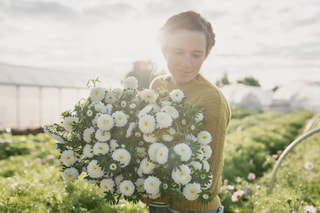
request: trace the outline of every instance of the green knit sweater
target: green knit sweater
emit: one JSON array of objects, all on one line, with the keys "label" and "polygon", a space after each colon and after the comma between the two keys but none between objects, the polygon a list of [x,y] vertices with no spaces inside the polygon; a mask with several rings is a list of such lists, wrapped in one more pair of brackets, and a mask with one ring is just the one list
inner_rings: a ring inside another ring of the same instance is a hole
[{"label": "green knit sweater", "polygon": [[[230,118],[231,115],[229,106],[224,96],[219,89],[208,81],[200,74],[190,82],[185,84],[176,84],[171,80],[171,76],[161,76],[155,79],[151,84],[151,89],[163,88],[169,91],[176,89],[179,89],[183,91],[186,97],[185,103],[189,103],[194,107],[205,109],[205,124],[204,129],[210,132],[212,136],[212,142],[210,143],[212,150],[212,155],[209,161],[211,171],[213,175],[212,184],[210,189],[213,193],[213,200],[207,205],[202,204],[196,200],[194,201],[183,200],[178,202],[178,206],[172,206],[175,208],[191,211],[208,211],[217,209],[221,204],[218,194],[221,186],[221,175],[224,163],[223,158],[223,152],[226,133]],[[152,201],[145,198],[144,202],[149,203]],[[156,202],[166,202],[160,199]]]}]

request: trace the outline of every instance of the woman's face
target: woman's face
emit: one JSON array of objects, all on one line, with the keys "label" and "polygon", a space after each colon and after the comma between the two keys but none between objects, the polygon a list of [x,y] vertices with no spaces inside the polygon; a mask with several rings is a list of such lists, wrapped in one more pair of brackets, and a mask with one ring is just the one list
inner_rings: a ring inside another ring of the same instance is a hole
[{"label": "woman's face", "polygon": [[197,76],[204,61],[206,57],[206,35],[202,32],[186,30],[179,30],[170,35],[166,44],[162,50],[167,63],[168,68],[173,78],[176,83],[188,83]]}]

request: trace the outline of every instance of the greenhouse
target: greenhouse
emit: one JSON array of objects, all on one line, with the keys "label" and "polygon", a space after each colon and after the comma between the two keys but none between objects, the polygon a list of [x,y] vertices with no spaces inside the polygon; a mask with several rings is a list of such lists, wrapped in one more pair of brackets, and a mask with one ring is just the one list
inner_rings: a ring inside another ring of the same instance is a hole
[{"label": "greenhouse", "polygon": [[103,77],[90,73],[61,72],[53,70],[4,64],[0,64],[0,95],[1,99],[0,112],[0,131],[6,128],[15,129],[37,128],[43,125],[51,124],[60,121],[62,112],[71,109],[80,99],[88,96],[88,90],[87,83],[89,79],[96,79],[98,76],[101,81]]}]

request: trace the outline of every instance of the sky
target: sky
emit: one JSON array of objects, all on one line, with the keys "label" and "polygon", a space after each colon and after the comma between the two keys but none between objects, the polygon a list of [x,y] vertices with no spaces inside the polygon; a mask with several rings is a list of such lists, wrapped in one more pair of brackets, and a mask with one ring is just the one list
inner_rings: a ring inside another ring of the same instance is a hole
[{"label": "sky", "polygon": [[230,81],[234,82],[247,76],[254,76],[264,88],[270,88],[281,85],[294,80],[320,80],[320,0],[267,0],[263,1],[241,0],[133,0],[0,0],[0,63],[24,66],[28,66],[79,73],[103,73],[109,76],[110,82],[121,80],[131,68],[133,63],[138,60],[153,60],[160,69],[166,69],[165,62],[161,54],[160,47],[156,39],[158,30],[171,15],[190,9],[195,9],[211,22],[216,36],[216,44],[202,68],[202,72],[213,83],[226,73]]}]

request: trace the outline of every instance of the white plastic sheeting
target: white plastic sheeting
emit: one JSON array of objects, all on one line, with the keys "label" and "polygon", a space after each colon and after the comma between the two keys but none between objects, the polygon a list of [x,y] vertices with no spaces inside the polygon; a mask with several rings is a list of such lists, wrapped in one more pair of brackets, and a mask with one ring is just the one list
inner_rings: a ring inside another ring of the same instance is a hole
[{"label": "white plastic sheeting", "polygon": [[9,65],[0,63],[0,129],[9,128],[23,129],[28,128],[36,128],[42,125],[57,123],[61,121],[61,112],[72,109],[75,104],[82,98],[86,98],[89,94],[89,90],[86,85],[89,79],[94,79],[98,77],[104,83],[101,85],[107,89],[106,82],[111,79],[106,79],[93,73],[83,74],[68,72],[59,72],[51,70]]}]

